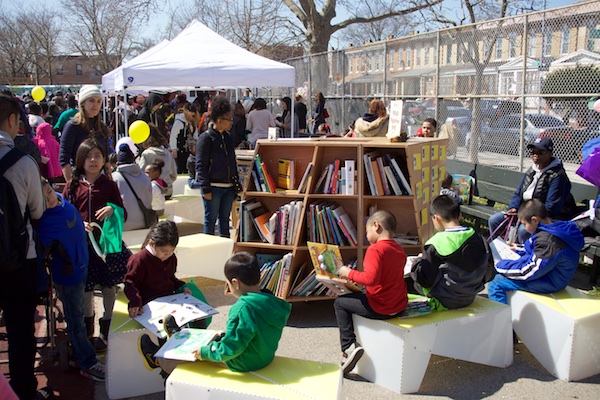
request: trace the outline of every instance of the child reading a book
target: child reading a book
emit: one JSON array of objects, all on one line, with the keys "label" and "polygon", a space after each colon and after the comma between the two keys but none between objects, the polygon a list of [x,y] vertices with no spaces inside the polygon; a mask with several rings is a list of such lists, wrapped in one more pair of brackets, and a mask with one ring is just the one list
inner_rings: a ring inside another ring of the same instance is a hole
[{"label": "child reading a book", "polygon": [[383,210],[378,210],[368,220],[366,226],[366,235],[370,245],[367,249],[364,259],[362,272],[343,266],[338,271],[339,278],[347,278],[366,287],[366,293],[358,292],[340,296],[334,301],[334,307],[340,333],[340,338],[342,353],[342,368],[344,374],[349,374],[365,351],[356,340],[352,317],[355,314],[372,319],[389,319],[395,317],[405,309],[408,303],[407,290],[403,275],[407,256],[401,246],[394,241],[394,231],[396,227],[396,219],[390,212]]},{"label": "child reading a book", "polygon": [[580,252],[584,245],[584,238],[573,221],[559,221],[553,222],[549,217],[544,203],[537,199],[532,199],[524,202],[520,207],[517,214],[520,221],[532,236],[524,243],[524,250],[516,252],[522,256],[515,260],[502,260],[495,266],[498,273],[488,286],[488,294],[490,299],[507,304],[507,291],[521,290],[534,293],[551,293],[564,289],[571,280],[578,266]]},{"label": "child reading a book", "polygon": [[471,304],[475,297],[494,276],[493,259],[485,239],[471,228],[460,226],[460,207],[456,201],[449,196],[443,195],[435,198],[430,205],[430,214],[437,233],[425,243],[423,255],[414,260],[413,266],[410,275],[415,283],[415,289],[421,294],[428,296],[430,305],[432,310],[455,309],[465,307]]},{"label": "child reading a book", "polygon": [[459,204],[463,203],[462,193],[456,193],[452,186],[453,180],[452,175],[447,173],[443,180],[442,179],[441,186],[440,195],[448,195]]},{"label": "child reading a book", "polygon": [[67,332],[82,375],[98,381],[103,381],[105,377],[105,366],[98,361],[94,347],[87,337],[84,315],[84,297],[89,255],[85,229],[82,218],[76,208],[60,195],[54,191],[48,180],[42,178],[43,191],[46,202],[46,209],[39,221],[37,231],[41,242],[45,248],[44,252],[50,260],[50,272],[57,294],[63,305],[64,314],[67,325]]}]

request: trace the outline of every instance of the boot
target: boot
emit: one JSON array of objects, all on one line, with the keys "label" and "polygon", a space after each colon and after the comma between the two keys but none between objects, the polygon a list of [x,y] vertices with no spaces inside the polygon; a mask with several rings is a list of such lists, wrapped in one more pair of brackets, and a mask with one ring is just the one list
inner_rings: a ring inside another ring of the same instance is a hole
[{"label": "boot", "polygon": [[95,341],[94,346],[97,353],[106,352],[108,336],[110,325],[111,320],[100,319],[99,322],[100,329],[100,333],[99,337]]},{"label": "boot", "polygon": [[86,334],[89,340],[92,341],[94,333],[94,321],[95,317],[93,316],[91,317],[86,317],[84,318],[86,327]]}]

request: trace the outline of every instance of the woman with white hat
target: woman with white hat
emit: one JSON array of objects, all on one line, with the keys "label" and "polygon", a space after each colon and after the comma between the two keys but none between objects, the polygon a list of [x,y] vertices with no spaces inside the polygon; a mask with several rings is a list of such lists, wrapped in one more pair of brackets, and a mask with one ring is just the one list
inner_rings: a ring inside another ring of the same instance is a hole
[{"label": "woman with white hat", "polygon": [[106,154],[110,153],[108,139],[111,134],[108,128],[103,122],[99,115],[102,105],[102,95],[98,87],[94,85],[83,85],[79,92],[79,110],[72,119],[67,122],[63,129],[60,142],[60,149],[59,160],[66,181],[70,180],[72,176],[72,170],[71,163],[74,162],[78,147],[85,140],[89,138],[94,138],[103,146]]}]

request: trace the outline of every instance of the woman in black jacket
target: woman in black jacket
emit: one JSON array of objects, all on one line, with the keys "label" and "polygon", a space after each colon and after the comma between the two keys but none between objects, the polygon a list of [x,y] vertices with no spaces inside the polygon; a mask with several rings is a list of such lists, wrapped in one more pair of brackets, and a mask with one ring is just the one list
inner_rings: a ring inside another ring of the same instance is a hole
[{"label": "woman in black jacket", "polygon": [[213,123],[207,130],[198,137],[196,149],[196,168],[197,176],[204,202],[205,214],[204,233],[214,235],[215,224],[218,218],[219,226],[219,237],[230,237],[229,224],[229,218],[236,193],[238,179],[236,159],[232,140],[228,132],[232,128],[233,118],[231,105],[225,97],[218,96],[212,100],[210,117]]}]

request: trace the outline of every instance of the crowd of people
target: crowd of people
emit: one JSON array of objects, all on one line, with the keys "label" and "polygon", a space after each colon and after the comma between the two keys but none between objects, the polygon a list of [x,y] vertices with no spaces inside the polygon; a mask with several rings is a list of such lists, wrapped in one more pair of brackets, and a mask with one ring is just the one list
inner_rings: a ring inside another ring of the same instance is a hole
[{"label": "crowd of people", "polygon": [[[240,188],[234,149],[252,146],[269,135],[269,128],[280,128],[279,137],[291,137],[292,132],[331,135],[324,95],[316,93],[310,119],[301,95],[281,98],[282,116],[274,118],[264,98],[256,98],[247,111],[244,102],[233,103],[216,92],[189,102],[184,94],[151,94],[147,97],[121,99],[106,108],[108,120],[104,123],[102,93],[95,85],[84,85],[77,95],[57,93],[41,104],[8,92],[0,94],[0,164],[3,220],[20,216],[22,221],[3,223],[3,249],[22,250],[22,255],[1,258],[0,303],[7,328],[12,389],[20,399],[49,398],[49,389],[38,390],[33,368],[35,352],[34,315],[38,293],[47,293],[48,269],[64,310],[70,340],[81,374],[95,380],[105,380],[105,368],[96,355],[106,348],[116,293],[115,286],[124,282],[131,317],[138,315],[150,299],[177,292],[196,293],[206,302],[200,290],[175,278],[178,231],[174,222],[148,223],[147,210],[162,214],[178,174],[189,174],[188,185],[201,191],[205,206],[204,233],[229,237],[231,207]],[[506,291],[519,290],[546,293],[566,287],[575,271],[584,239],[576,225],[568,220],[575,211],[568,178],[560,160],[553,156],[554,145],[549,138],[540,138],[528,145],[533,161],[508,208],[489,219],[492,239],[506,218],[516,218],[521,225],[515,242],[523,243],[518,260],[503,260],[495,266],[485,237],[461,224],[460,202],[447,175],[440,195],[431,201],[430,214],[437,233],[424,244],[424,253],[413,262],[408,286],[404,277],[405,251],[394,240],[396,217],[383,209],[372,214],[366,224],[367,249],[361,272],[342,266],[339,275],[365,286],[364,292],[341,296],[333,303],[339,328],[343,372],[349,374],[364,352],[353,331],[352,313],[379,320],[395,317],[405,310],[410,290],[428,297],[431,310],[439,311],[469,306],[489,281],[490,299],[507,303]],[[218,344],[204,347],[196,354],[199,359],[222,362],[235,372],[260,369],[272,361],[290,310],[290,305],[259,289],[260,271],[255,257],[247,253],[237,253],[224,265],[229,290],[239,299],[230,314],[227,331]],[[389,119],[384,102],[376,98],[343,136],[372,137],[386,135]],[[115,132],[138,119],[149,124],[150,136],[139,145],[124,137],[115,142]],[[141,251],[133,256],[121,239],[124,230],[151,228]],[[168,372],[173,368],[153,356],[158,346],[148,338],[140,338],[145,365]],[[100,337],[93,339],[96,318],[93,300],[94,290],[101,289],[104,311],[98,321]],[[425,119],[417,136],[434,137],[438,128],[436,119]],[[97,245],[105,228],[117,233],[101,253]],[[166,320],[169,335],[181,328]]]}]

